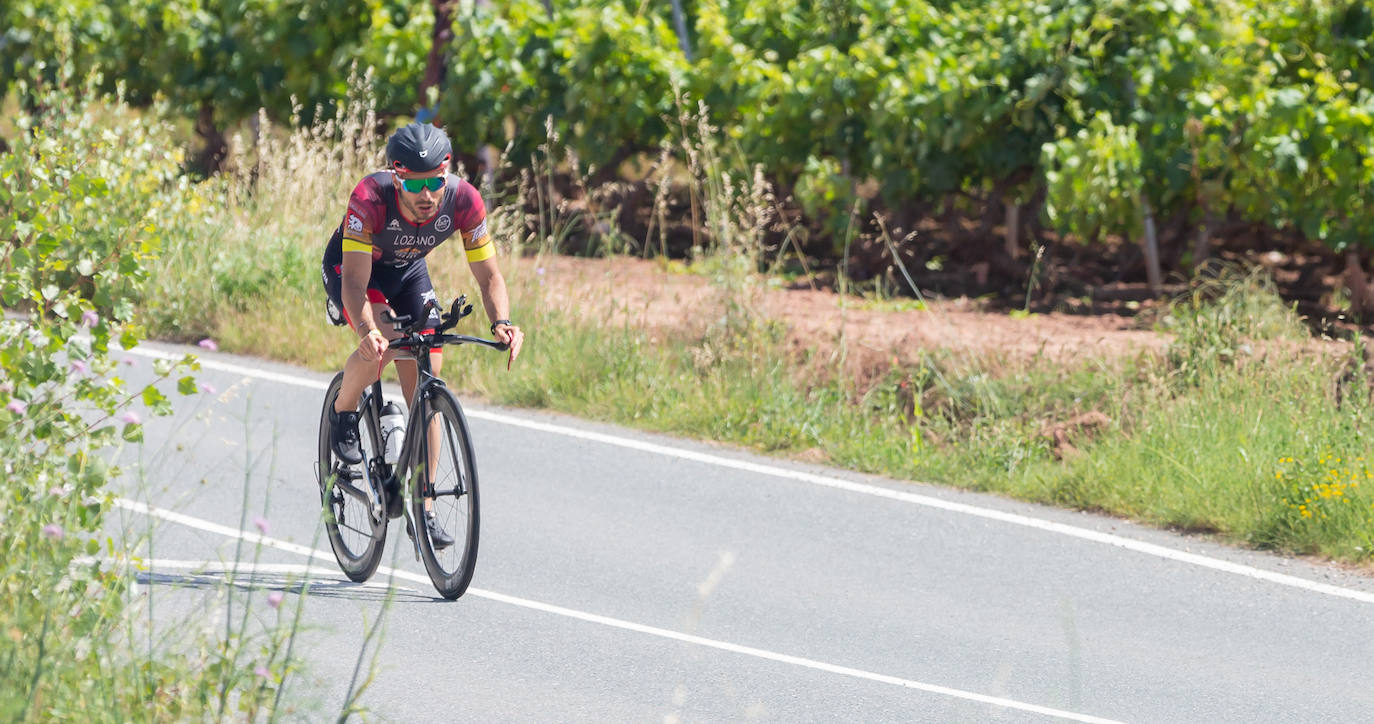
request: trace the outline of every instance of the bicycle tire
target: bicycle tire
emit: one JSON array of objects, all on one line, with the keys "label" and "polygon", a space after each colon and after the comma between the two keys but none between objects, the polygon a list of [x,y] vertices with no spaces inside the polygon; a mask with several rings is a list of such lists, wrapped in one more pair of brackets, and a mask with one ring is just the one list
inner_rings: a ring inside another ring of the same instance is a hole
[{"label": "bicycle tire", "polygon": [[[460,405],[445,387],[431,388],[426,405],[423,425],[426,429],[437,425],[438,429],[422,436],[414,448],[415,456],[411,506],[423,562],[434,586],[445,599],[454,600],[465,593],[472,579],[477,555],[480,520],[479,492],[475,458],[469,430]],[[440,494],[432,500],[437,525],[455,542],[451,546],[436,548],[425,523],[425,502],[431,490]],[[430,448],[436,441],[439,445],[434,469],[428,464]]]},{"label": "bicycle tire", "polygon": [[[334,456],[330,442],[330,428],[329,415],[342,383],[343,373],[339,372],[331,382],[326,393],[320,421],[317,477],[321,494],[322,516],[331,546],[342,571],[353,582],[365,582],[376,571],[383,554],[388,520],[386,515],[374,516],[366,502],[336,486],[336,471],[345,469]],[[376,421],[364,411],[358,418],[365,464],[372,465],[377,453],[375,430]],[[359,406],[364,406],[368,397],[364,394]],[[364,525],[354,526],[353,521],[363,521]]]}]

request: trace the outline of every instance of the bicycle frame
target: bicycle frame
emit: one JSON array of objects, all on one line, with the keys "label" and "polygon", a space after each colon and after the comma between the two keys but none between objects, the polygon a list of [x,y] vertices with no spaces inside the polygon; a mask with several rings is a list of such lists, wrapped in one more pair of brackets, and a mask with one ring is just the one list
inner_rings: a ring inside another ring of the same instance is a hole
[{"label": "bicycle frame", "polygon": [[[414,492],[414,478],[428,462],[425,458],[428,438],[429,399],[435,388],[444,388],[444,382],[433,374],[427,349],[423,354],[400,356],[396,360],[415,359],[417,366],[417,378],[414,393],[407,412],[406,436],[396,463],[388,466],[387,477],[383,484],[394,482],[402,497],[402,511],[411,530],[417,531],[421,522],[414,519],[412,503]],[[380,379],[371,386],[373,405],[379,420],[382,403],[382,386]],[[417,562],[421,557],[419,535],[413,535],[412,542]]]},{"label": "bicycle frame", "polygon": [[[423,523],[414,519],[413,509],[414,477],[429,462],[424,457],[427,443],[430,400],[436,389],[447,389],[443,381],[433,374],[430,352],[447,344],[475,343],[501,350],[508,348],[506,344],[471,336],[444,333],[473,310],[471,305],[464,306],[466,297],[460,295],[435,331],[423,334],[418,330],[425,322],[424,317],[407,329],[403,325],[410,320],[391,317],[387,318],[403,336],[390,342],[394,349],[408,349],[409,353],[397,355],[393,361],[414,360],[418,370],[413,398],[409,402],[406,426],[407,434],[396,463],[391,465],[381,464],[381,470],[386,476],[376,483],[384,486],[394,482],[401,492],[403,513],[411,530],[418,533],[411,537],[416,559],[421,560],[419,526]],[[380,454],[384,443],[380,438],[379,423],[384,400],[380,377],[364,392],[365,412],[370,418],[369,428],[374,450]],[[381,504],[371,477],[370,463],[362,466],[368,483],[367,493],[375,506]],[[425,315],[439,306],[430,300],[425,307]]]}]

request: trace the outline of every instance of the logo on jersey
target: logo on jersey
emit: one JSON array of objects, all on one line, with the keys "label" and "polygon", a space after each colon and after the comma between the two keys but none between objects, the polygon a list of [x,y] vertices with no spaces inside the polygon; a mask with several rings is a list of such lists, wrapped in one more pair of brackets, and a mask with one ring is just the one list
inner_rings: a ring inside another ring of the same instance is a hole
[{"label": "logo on jersey", "polygon": [[440,216],[435,220],[434,225],[435,230],[440,233],[448,232],[452,225],[452,221],[449,215],[445,214]]},{"label": "logo on jersey", "polygon": [[387,230],[392,231],[400,231],[401,227],[398,220],[393,218],[387,226]]},{"label": "logo on jersey", "polygon": [[436,235],[424,235],[406,234],[396,237],[393,243],[398,255],[404,251],[419,246],[428,247],[432,248],[442,242]]},{"label": "logo on jersey", "polygon": [[471,231],[469,235],[465,237],[466,244],[466,248],[475,248],[481,246],[488,235],[486,224],[484,219]]},{"label": "logo on jersey", "polygon": [[355,232],[362,232],[363,228],[363,222],[361,218],[354,214],[350,213],[347,220],[347,225],[349,230]]}]

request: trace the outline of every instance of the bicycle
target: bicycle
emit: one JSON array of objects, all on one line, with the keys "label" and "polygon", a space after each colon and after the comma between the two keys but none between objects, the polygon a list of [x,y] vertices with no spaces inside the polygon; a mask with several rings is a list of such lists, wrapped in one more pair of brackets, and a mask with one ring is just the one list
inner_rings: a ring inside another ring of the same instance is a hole
[{"label": "bicycle", "polygon": [[[433,375],[428,352],[446,345],[477,344],[505,352],[506,343],[466,335],[445,333],[473,311],[464,294],[458,296],[433,332],[422,332],[431,313],[440,306],[431,299],[417,321],[383,312],[383,319],[403,336],[388,343],[391,349],[410,350],[401,359],[416,359],[418,374],[413,403],[407,415],[406,434],[395,463],[386,462],[381,422],[385,402],[380,378],[364,391],[358,406],[363,463],[350,466],[337,459],[330,444],[330,416],[344,376],[338,372],[327,389],[321,414],[317,473],[326,530],[340,568],[354,582],[364,582],[375,572],[382,556],[389,520],[404,515],[417,559],[422,560],[434,586],[445,599],[453,600],[464,594],[472,578],[478,547],[479,507],[477,472],[470,432],[460,404],[441,379]],[[424,521],[430,510],[452,546],[436,546]]]}]

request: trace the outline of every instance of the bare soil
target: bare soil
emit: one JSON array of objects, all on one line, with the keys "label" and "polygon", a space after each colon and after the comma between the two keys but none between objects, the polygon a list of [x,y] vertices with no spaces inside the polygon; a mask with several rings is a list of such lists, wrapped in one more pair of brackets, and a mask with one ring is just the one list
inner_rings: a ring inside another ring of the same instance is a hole
[{"label": "bare soil", "polygon": [[[861,379],[879,376],[895,365],[911,364],[934,352],[1007,363],[1041,358],[1056,361],[1127,356],[1160,351],[1168,344],[1168,335],[1142,328],[1140,317],[1111,313],[1089,315],[1054,312],[1017,315],[993,309],[988,304],[966,298],[925,300],[924,308],[916,309],[910,299],[897,303],[874,303],[824,290],[775,288],[759,283],[739,294],[756,314],[784,324],[786,344],[795,351],[838,349],[837,341],[844,338],[849,372]],[[586,299],[613,299],[618,321],[668,334],[698,334],[721,314],[724,292],[703,276],[654,261],[622,257],[599,259],[548,255],[533,263],[551,302],[574,310]]]}]

